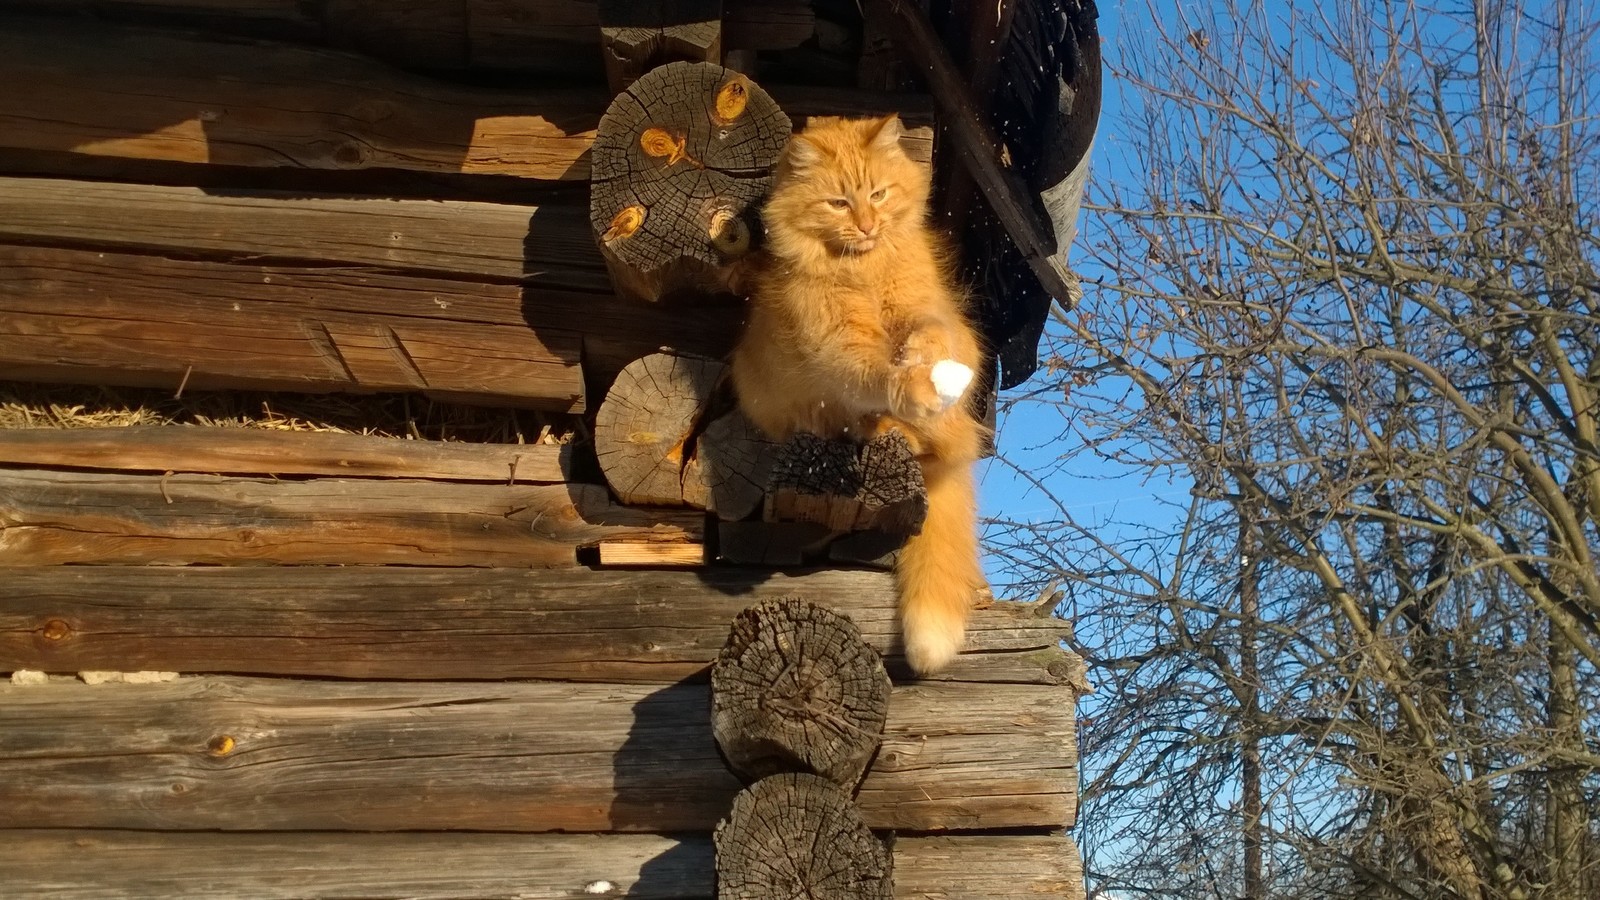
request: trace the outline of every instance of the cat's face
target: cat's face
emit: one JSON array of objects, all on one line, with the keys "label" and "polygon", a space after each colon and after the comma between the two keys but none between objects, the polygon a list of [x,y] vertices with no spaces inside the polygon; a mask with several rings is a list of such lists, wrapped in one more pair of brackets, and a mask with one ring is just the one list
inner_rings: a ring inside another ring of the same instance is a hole
[{"label": "cat's face", "polygon": [[892,247],[898,234],[922,225],[929,191],[927,170],[910,160],[899,147],[900,125],[898,118],[857,120],[830,118],[815,120],[790,143],[765,211],[765,222],[778,251],[823,249],[831,256],[868,254],[884,246]]}]

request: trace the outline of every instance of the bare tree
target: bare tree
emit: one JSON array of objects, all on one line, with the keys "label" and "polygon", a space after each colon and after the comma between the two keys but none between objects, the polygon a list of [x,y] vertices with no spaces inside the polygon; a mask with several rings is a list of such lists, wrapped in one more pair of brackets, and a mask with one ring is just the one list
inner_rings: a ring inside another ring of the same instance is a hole
[{"label": "bare tree", "polygon": [[1065,425],[1058,471],[1029,471],[1043,497],[1085,460],[1096,456],[1192,494],[1165,531],[1080,519],[1061,501],[1048,519],[995,522],[990,542],[1019,581],[1058,581],[1067,592],[1102,690],[1086,708],[1084,841],[1092,876],[1109,890],[1186,897],[1574,898],[1600,896],[1600,739],[1600,54],[1600,9],[1575,1],[1240,3],[1200,16],[1156,10],[1112,58],[1135,109],[1133,121],[1102,129],[1100,190],[1079,261],[1092,282],[1075,310],[1058,314],[1048,383],[1011,402],[1010,415],[1058,410]]}]

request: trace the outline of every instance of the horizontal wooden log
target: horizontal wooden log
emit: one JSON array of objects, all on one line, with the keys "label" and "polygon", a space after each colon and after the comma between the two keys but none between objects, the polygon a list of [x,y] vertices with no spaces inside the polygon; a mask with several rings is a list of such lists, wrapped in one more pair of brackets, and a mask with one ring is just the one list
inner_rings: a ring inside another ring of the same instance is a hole
[{"label": "horizontal wooden log", "polygon": [[[315,47],[213,39],[177,32],[14,17],[0,20],[0,83],[28,84],[29,90],[0,93],[0,150],[258,168],[338,171],[388,169],[417,173],[491,175],[550,182],[586,182],[590,177],[589,153],[609,95],[594,87],[505,90],[464,86],[402,72],[369,59]],[[802,88],[789,93],[799,116],[858,113],[884,104],[908,117],[907,149],[925,159],[932,148],[927,101]],[[585,50],[599,57],[595,22],[584,33]]]},{"label": "horizontal wooden log", "polygon": [[0,469],[0,566],[83,564],[266,564],[530,566],[576,566],[576,549],[610,539],[679,542],[698,540],[703,521],[698,514],[618,507],[611,503],[603,486],[574,484],[529,486],[463,484],[413,480],[364,480],[318,479],[295,481],[188,474],[161,475]]},{"label": "horizontal wooden log", "polygon": [[[599,20],[594,0],[461,0],[447,3],[434,0],[326,0],[313,4],[297,0],[14,0],[14,4],[30,10],[93,12],[112,20],[184,25],[228,33],[328,42],[404,65],[424,68],[471,69],[595,79],[601,75],[601,56],[596,37]],[[776,0],[724,0],[724,45],[731,49],[770,50],[799,46],[811,37],[816,23],[810,5]]]},{"label": "horizontal wooden log", "polygon": [[136,426],[132,427],[0,429],[0,465],[33,468],[59,468],[135,472],[178,472],[241,475],[318,476],[398,478],[514,484],[553,484],[566,482],[571,445],[527,445],[407,440],[331,432],[303,432],[242,428]]},{"label": "horizontal wooden log", "polygon": [[[0,685],[0,769],[6,772],[7,803],[0,807],[0,828],[114,828],[235,831],[272,830],[707,831],[725,815],[741,784],[724,766],[711,736],[708,685],[640,686],[535,682],[326,682],[206,677],[151,684]],[[1072,824],[1076,785],[1072,705],[1059,687],[920,684],[895,688],[883,744],[856,798],[870,828],[903,830],[1058,828]]]},{"label": "horizontal wooden log", "polygon": [[364,58],[321,49],[282,44],[211,40],[169,32],[12,18],[0,22],[0,80],[31,87],[0,94],[0,144],[14,148],[223,165],[334,169],[395,168],[407,171],[504,175],[545,180],[567,180],[575,168],[587,171],[587,153],[606,97],[595,89],[493,92],[410,75]]},{"label": "horizontal wooden log", "polygon": [[[324,301],[299,278],[254,283],[231,298],[208,289],[214,265],[125,255],[114,261],[98,258],[83,269],[58,269],[63,254],[29,248],[0,248],[0,258],[17,262],[0,273],[0,378],[191,389],[249,389],[306,392],[418,392],[446,401],[580,413],[586,402],[578,332],[411,316],[393,294],[370,287],[373,304],[389,301],[389,311],[347,311]],[[414,293],[410,305],[448,302]]]},{"label": "horizontal wooden log", "polygon": [[[207,672],[362,679],[477,679],[544,678],[583,681],[672,682],[703,675],[728,638],[730,622],[746,607],[793,595],[848,615],[898,679],[909,675],[899,655],[895,584],[884,572],[832,570],[783,574],[744,569],[710,568],[695,572],[361,567],[217,568],[47,566],[4,570],[5,602],[0,605],[0,672],[28,669],[62,673],[95,670]],[[966,652],[936,678],[942,681],[1081,685],[1082,662],[1058,646],[1068,623],[1037,615],[1029,605],[1000,602],[972,613]]]},{"label": "horizontal wooden log", "polygon": [[[247,897],[264,900],[412,898],[416,900],[453,900],[464,897],[528,900],[568,900],[592,888],[593,895],[651,900],[711,900],[714,895],[711,841],[707,836],[677,837],[644,834],[554,835],[415,833],[372,834],[240,833],[173,833],[125,831],[13,830],[0,841],[0,871],[6,871],[8,896],[116,900],[131,896],[184,898]],[[970,836],[899,837],[894,844],[895,896],[907,900],[991,900],[1004,896],[1082,898],[1084,893],[1075,847],[1062,836]]]},{"label": "horizontal wooden log", "polygon": [[[380,322],[386,317],[403,318],[418,328],[436,322],[451,327],[472,325],[546,335],[559,347],[581,333],[586,394],[602,394],[618,371],[635,359],[665,345],[718,356],[731,348],[739,321],[737,307],[709,302],[700,305],[646,306],[610,294],[379,272],[356,262],[298,265],[216,260],[177,259],[159,255],[0,244],[0,332],[10,314],[42,309],[89,315],[88,310],[159,307],[170,312],[236,318],[248,310],[315,324],[318,320]],[[51,363],[49,378],[123,384],[141,374],[133,370]],[[143,375],[174,391],[186,368],[168,359],[152,359],[155,370]],[[39,337],[21,344],[17,355],[37,356],[53,343]],[[178,253],[188,236],[178,227],[170,236],[169,252]],[[338,221],[302,221],[307,229],[336,230]],[[227,227],[247,227],[243,223],[223,219]],[[297,325],[292,330],[296,336],[309,331]],[[0,357],[20,369],[18,361]]]},{"label": "horizontal wooden log", "polygon": [[523,206],[464,201],[436,201],[310,197],[287,192],[218,192],[195,188],[53,179],[0,178],[0,241],[267,262],[351,266],[609,293],[609,279],[587,227],[587,210],[579,205]]}]

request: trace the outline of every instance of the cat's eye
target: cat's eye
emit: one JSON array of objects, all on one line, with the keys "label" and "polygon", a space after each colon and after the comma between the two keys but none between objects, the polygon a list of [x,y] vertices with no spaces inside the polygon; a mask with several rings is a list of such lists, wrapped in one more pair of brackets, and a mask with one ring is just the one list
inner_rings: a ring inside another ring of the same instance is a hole
[{"label": "cat's eye", "polygon": [[881,203],[886,198],[887,192],[887,188],[875,190],[870,196],[871,201],[875,203]]},{"label": "cat's eye", "polygon": [[834,198],[827,201],[832,208],[840,210],[847,208],[849,205],[849,201],[844,198]]}]

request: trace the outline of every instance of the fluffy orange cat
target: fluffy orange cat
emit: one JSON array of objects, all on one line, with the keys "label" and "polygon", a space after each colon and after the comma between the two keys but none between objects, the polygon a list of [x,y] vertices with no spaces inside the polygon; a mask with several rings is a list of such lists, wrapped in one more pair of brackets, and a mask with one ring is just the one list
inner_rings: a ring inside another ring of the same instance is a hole
[{"label": "fluffy orange cat", "polygon": [[928,513],[922,531],[906,543],[896,568],[905,651],[913,670],[924,675],[942,669],[961,648],[974,592],[985,583],[979,562],[973,465],[980,453],[982,430],[963,402],[981,353],[975,332],[965,317],[944,250],[926,222],[931,172],[902,152],[899,119],[815,119],[788,145],[763,214],[768,240],[746,279],[751,305],[747,328],[733,356],[732,374],[741,407],[758,427],[777,440],[801,431],[832,438],[870,438],[892,427],[906,433],[918,455],[927,487]]}]

